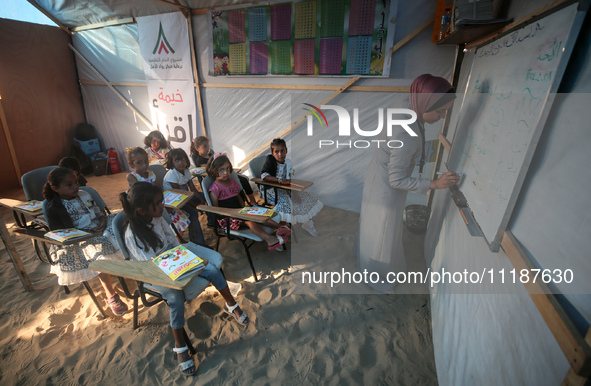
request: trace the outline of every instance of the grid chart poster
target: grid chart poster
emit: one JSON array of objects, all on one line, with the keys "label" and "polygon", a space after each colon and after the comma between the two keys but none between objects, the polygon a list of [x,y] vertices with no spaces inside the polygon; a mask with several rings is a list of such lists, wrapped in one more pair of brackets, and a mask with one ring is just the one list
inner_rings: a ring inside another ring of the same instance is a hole
[{"label": "grid chart poster", "polygon": [[269,3],[245,8],[232,7],[208,11],[210,42],[209,74],[216,76],[295,76],[301,75],[315,76],[351,76],[388,77],[390,65],[390,51],[393,39],[394,26],[391,22],[394,18],[397,0],[315,0],[311,1]]}]

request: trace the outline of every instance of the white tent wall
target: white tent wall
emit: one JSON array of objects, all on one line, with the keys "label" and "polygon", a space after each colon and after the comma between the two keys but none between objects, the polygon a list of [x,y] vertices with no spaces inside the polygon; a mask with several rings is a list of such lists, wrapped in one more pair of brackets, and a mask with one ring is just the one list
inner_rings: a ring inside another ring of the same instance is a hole
[{"label": "white tent wall", "polygon": [[[300,116],[291,117],[291,99],[314,104],[327,98],[333,92],[309,90],[295,92],[290,90],[267,90],[205,87],[201,89],[205,119],[212,147],[217,151],[226,151],[235,164],[283,131]],[[304,128],[300,126],[294,142],[290,142],[292,156],[304,162],[296,165],[297,177],[316,181],[312,189],[326,205],[359,212],[365,167],[369,162],[372,151],[343,151],[348,149],[319,153],[317,148],[308,146],[308,139],[299,140],[297,135],[303,135]],[[74,45],[110,82],[143,82],[136,24],[80,31],[73,39]],[[124,104],[114,93],[99,91],[103,86],[83,85],[83,93],[88,120],[98,129],[106,148],[114,146],[123,158],[125,147],[141,145],[143,137],[149,129]],[[456,50],[454,46],[437,47],[431,41],[431,25],[394,55],[391,76],[397,79],[361,79],[354,85],[409,86],[415,77],[423,73],[429,73],[451,79]],[[308,77],[209,77],[209,40],[207,15],[197,15],[192,17],[195,46],[201,83],[226,83],[343,85],[351,78]],[[394,44],[412,32],[432,16],[434,5],[428,0],[411,3],[402,2],[397,5]],[[344,92],[330,103],[338,105],[356,107],[362,111],[371,109],[377,102],[389,97],[389,107],[405,106],[406,93],[356,92]],[[149,118],[146,87],[125,87],[121,92],[134,94],[134,105]],[[78,60],[80,81],[98,81],[97,76]],[[351,159],[356,161],[346,174],[330,172],[335,166],[352,164]],[[427,128],[427,139],[436,139],[441,126],[437,124]],[[362,126],[377,127],[377,116],[369,116],[361,120]],[[409,203],[426,203],[426,196],[409,194]],[[327,115],[330,125],[337,126],[336,115]],[[319,164],[331,164],[332,168],[311,167]],[[427,175],[432,172],[433,163],[424,170]],[[352,136],[351,141],[363,138]]]},{"label": "white tent wall", "polygon": [[[509,228],[524,247],[530,258],[539,268],[570,269],[579,277],[589,277],[589,257],[591,226],[590,214],[591,198],[587,193],[590,189],[591,171],[587,166],[588,123],[591,119],[588,106],[591,89],[591,69],[589,47],[589,24],[579,34],[588,38],[577,45],[571,59],[577,64],[564,76],[570,84],[556,100],[545,127],[513,214]],[[562,384],[570,365],[522,284],[512,286],[483,284],[452,295],[449,285],[435,285],[431,297],[434,343],[439,385],[533,384],[548,385]],[[426,239],[426,258],[432,257],[431,270],[444,270],[453,272],[512,269],[512,265],[502,249],[497,253],[491,253],[483,238],[470,236],[460,214],[447,193],[437,191],[435,195],[432,214]],[[556,286],[581,316],[578,322],[587,328],[591,319],[591,297],[579,288],[562,284]],[[511,2],[509,16],[519,19],[549,3],[544,1],[522,3]],[[464,59],[458,90],[464,89],[472,57],[469,52]],[[451,115],[448,138],[453,138],[457,116],[457,111]]]}]

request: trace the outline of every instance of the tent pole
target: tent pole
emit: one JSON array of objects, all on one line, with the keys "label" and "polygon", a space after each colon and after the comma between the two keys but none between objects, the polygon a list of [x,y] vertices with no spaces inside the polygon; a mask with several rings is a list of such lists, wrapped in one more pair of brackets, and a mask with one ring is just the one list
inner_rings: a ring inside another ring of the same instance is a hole
[{"label": "tent pole", "polygon": [[197,99],[197,103],[203,135],[208,139],[207,130],[205,124],[203,109],[203,105],[201,93],[200,88],[200,82],[197,64],[197,59],[195,51],[194,42],[192,21],[192,17],[191,12],[188,12],[187,18],[189,30],[190,47],[192,59],[193,71],[195,83],[195,87]]},{"label": "tent pole", "polygon": [[20,167],[19,166],[14,147],[10,133],[6,118],[2,105],[2,97],[0,94],[0,117],[9,149],[12,160],[18,181],[19,184],[22,188]]},{"label": "tent pole", "polygon": [[[356,77],[349,80],[346,84],[342,86],[327,98],[318,104],[320,106],[325,104],[329,102],[346,90],[353,84],[360,79],[360,77]],[[272,141],[272,139],[256,150],[238,164],[238,169],[239,167],[241,173],[245,167],[246,168],[248,162],[268,148]],[[306,120],[306,117],[311,114],[309,113],[303,116],[278,135],[278,137],[283,137],[289,133],[296,128]]]},{"label": "tent pole", "polygon": [[107,86],[124,102],[126,106],[130,108],[152,131],[156,130],[150,121],[131,103],[126,99],[124,95],[119,92],[94,66],[77,50],[73,46],[72,44],[68,44],[71,50],[96,74],[104,83]]}]

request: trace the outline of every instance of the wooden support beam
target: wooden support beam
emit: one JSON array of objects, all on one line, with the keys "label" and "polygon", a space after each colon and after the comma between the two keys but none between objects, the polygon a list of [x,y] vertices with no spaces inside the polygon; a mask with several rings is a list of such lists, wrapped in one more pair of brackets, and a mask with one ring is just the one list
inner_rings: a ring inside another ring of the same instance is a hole
[{"label": "wooden support beam", "polygon": [[572,367],[568,370],[568,371],[566,376],[562,383],[562,386],[583,386],[588,385],[589,379],[589,377],[582,377],[576,374]]},{"label": "wooden support beam", "polygon": [[[269,148],[269,146],[272,141],[270,140],[260,147],[239,163],[237,166],[241,171],[247,167],[249,161],[251,160],[262,152]],[[350,79],[346,84],[342,86],[327,98],[318,104],[318,106],[324,105],[332,100],[346,90],[353,84],[361,78],[358,77]],[[306,117],[311,114],[309,112],[299,119],[278,135],[278,137],[283,137],[299,126],[302,123],[306,120]]]},{"label": "wooden support beam", "polygon": [[543,17],[545,14],[550,13],[576,2],[578,0],[556,0],[544,6],[532,13],[515,21],[496,31],[479,39],[466,44],[464,48],[468,49],[473,48],[481,45],[517,27],[534,19]]},{"label": "wooden support beam", "polygon": [[434,20],[434,16],[428,20],[420,26],[393,46],[390,51],[390,55],[391,55],[419,34],[429,26]]},{"label": "wooden support beam", "polygon": [[65,32],[70,35],[74,34],[73,33],[69,28],[64,25],[51,14],[39,5],[38,5],[36,1],[32,0],[27,0],[28,2],[42,13],[58,26],[60,28]]},{"label": "wooden support beam", "polygon": [[182,10],[189,11],[190,13],[191,9],[189,7],[182,5],[175,0],[175,2],[171,2],[166,0],[154,0],[156,1],[173,6],[178,8]]},{"label": "wooden support beam", "polygon": [[[203,83],[200,87],[211,88],[225,88],[248,89],[266,89],[289,90],[309,90],[332,91],[336,91],[341,87],[337,85],[302,85],[280,84],[258,84],[214,83]],[[347,91],[381,92],[409,92],[410,87],[392,86],[352,86]]]},{"label": "wooden support beam", "polygon": [[[147,83],[145,82],[108,82],[112,85],[118,87],[147,87]],[[81,85],[96,86],[105,86],[105,82],[83,81],[79,81],[80,86]]]},{"label": "wooden support beam", "polygon": [[[585,339],[579,332],[562,307],[555,297],[539,277],[536,283],[533,283],[533,276],[530,275],[528,283],[524,284],[533,301],[549,328],[570,364],[575,374],[581,377],[588,377],[591,373],[591,349]],[[500,244],[518,273],[523,269],[530,271],[535,267],[523,249],[518,241],[510,231],[506,231]]]},{"label": "wooden support beam", "polygon": [[136,19],[132,17],[126,18],[111,20],[99,23],[89,24],[82,26],[75,27],[70,30],[73,32],[79,32],[89,30],[102,28],[112,26],[116,26],[136,23]]},{"label": "wooden support beam", "polygon": [[451,149],[451,144],[447,139],[442,133],[439,133],[438,139],[439,139],[441,144],[447,151],[449,153]]},{"label": "wooden support beam", "polygon": [[5,114],[2,105],[2,97],[0,94],[0,120],[2,123],[3,129],[6,139],[13,164],[14,169],[18,180],[19,186],[22,186],[21,179],[22,175],[20,169],[14,146],[9,129]]},{"label": "wooden support beam", "polygon": [[194,80],[196,84],[195,88],[197,99],[197,104],[200,120],[202,130],[204,136],[208,138],[205,122],[203,108],[203,104],[200,87],[199,86],[200,82],[197,64],[198,63],[195,51],[194,45],[193,30],[192,25],[191,14],[190,11],[187,17],[188,25],[190,45],[192,60]]},{"label": "wooden support beam", "polygon": [[32,284],[25,269],[21,259],[13,243],[12,242],[11,237],[6,227],[6,225],[1,215],[0,216],[0,236],[13,263],[17,272],[17,273],[27,292],[33,291],[34,289]]},{"label": "wooden support beam", "polygon": [[129,108],[153,131],[156,130],[150,121],[130,102],[126,99],[124,95],[117,90],[89,61],[77,50],[73,46],[72,44],[67,44],[70,48],[90,69],[103,81],[104,85],[108,86],[125,104]]}]

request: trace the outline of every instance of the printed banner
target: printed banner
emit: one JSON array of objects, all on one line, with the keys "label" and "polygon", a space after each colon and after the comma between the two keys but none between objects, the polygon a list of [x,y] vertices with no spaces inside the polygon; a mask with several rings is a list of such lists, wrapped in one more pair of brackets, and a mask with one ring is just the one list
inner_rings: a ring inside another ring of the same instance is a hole
[{"label": "printed banner", "polygon": [[190,147],[191,140],[197,136],[196,121],[196,102],[194,86],[188,26],[186,18],[179,12],[137,18],[141,54],[143,59],[150,103],[151,119],[153,126],[163,133],[173,147],[182,148],[186,150]]},{"label": "printed banner", "polygon": [[190,147],[191,141],[198,135],[196,126],[197,122],[195,98],[195,90],[192,82],[186,81],[164,80],[147,80],[150,105],[152,124],[168,138],[174,148],[183,148],[186,152]]},{"label": "printed banner", "polygon": [[137,18],[140,49],[144,64],[144,71],[147,79],[162,79],[185,80],[193,81],[193,77],[188,27],[185,17],[179,12]]}]

